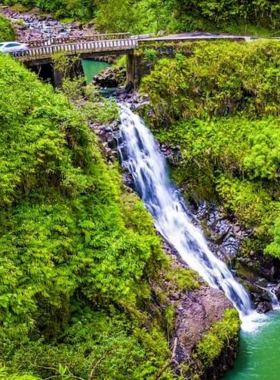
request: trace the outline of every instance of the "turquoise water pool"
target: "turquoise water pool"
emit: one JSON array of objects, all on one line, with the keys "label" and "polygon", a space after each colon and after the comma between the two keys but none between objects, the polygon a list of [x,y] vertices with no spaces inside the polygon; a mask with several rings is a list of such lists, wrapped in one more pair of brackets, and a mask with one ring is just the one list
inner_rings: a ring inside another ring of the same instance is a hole
[{"label": "turquoise water pool", "polygon": [[225,380],[280,380],[280,312],[275,310],[272,314],[271,312],[264,321],[259,324],[255,331],[250,333],[246,332],[241,332],[241,340],[240,349],[234,369],[229,372],[227,376],[222,379]]},{"label": "turquoise water pool", "polygon": [[87,60],[83,60],[82,63],[84,72],[87,82],[87,84],[91,83],[92,80],[94,76],[98,74],[102,71],[111,66],[111,65],[105,62],[95,61]]}]

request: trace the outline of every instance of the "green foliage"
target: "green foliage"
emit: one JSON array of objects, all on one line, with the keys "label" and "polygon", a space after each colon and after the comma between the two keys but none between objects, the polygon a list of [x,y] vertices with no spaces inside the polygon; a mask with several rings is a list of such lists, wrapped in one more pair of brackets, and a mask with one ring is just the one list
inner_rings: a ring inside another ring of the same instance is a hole
[{"label": "green foliage", "polygon": [[278,33],[280,20],[280,9],[277,0],[239,0],[235,1],[229,0],[213,0],[209,1],[199,0],[131,0],[51,0],[4,0],[4,4],[13,5],[19,2],[26,8],[38,7],[44,11],[55,13],[60,19],[71,18],[77,18],[81,20],[89,20],[95,17],[100,30],[109,32],[154,33],[161,30],[184,32],[200,30],[207,31],[220,31],[243,34],[257,34],[265,35]]},{"label": "green foliage", "polygon": [[[151,75],[143,79],[142,90],[150,95],[155,120],[154,131],[156,137],[163,143],[167,142],[173,146],[180,145],[180,158],[174,157],[172,167],[173,177],[184,190],[189,200],[207,199],[222,204],[229,213],[234,215],[248,228],[253,228],[254,236],[258,241],[253,245],[264,247],[270,243],[274,236],[274,241],[265,251],[279,257],[279,222],[272,227],[279,214],[279,175],[280,171],[279,106],[279,83],[280,74],[278,60],[280,45],[277,41],[258,41],[249,43],[240,43],[230,42],[183,44],[178,49],[175,59],[163,59],[157,63]],[[167,127],[161,127],[163,121]]]},{"label": "green foliage", "polygon": [[174,328],[175,322],[175,307],[173,304],[169,304],[171,305],[168,305],[165,311],[165,316],[167,323],[167,332],[172,336]]},{"label": "green foliage", "polygon": [[64,93],[70,101],[75,102],[79,101],[83,98],[84,92],[85,77],[80,77],[73,79],[69,78],[64,78],[63,81],[61,88],[58,89],[58,93],[60,91]]},{"label": "green foliage", "polygon": [[83,114],[86,118],[88,122],[92,122],[100,124],[109,124],[115,120],[119,118],[119,109],[117,104],[115,100],[107,99],[101,96],[97,90],[96,90],[92,84],[91,84],[86,87],[85,92],[86,97],[88,101],[83,104],[81,108]]},{"label": "green foliage", "polygon": [[118,68],[122,67],[126,67],[127,63],[127,55],[122,55],[122,57],[121,55],[113,65],[113,67]]},{"label": "green foliage", "polygon": [[15,38],[15,32],[10,21],[0,14],[0,42],[11,41],[13,41]]},{"label": "green foliage", "polygon": [[181,27],[184,26],[186,30],[202,29],[206,27],[214,29],[225,29],[230,25],[243,25],[245,33],[248,25],[257,25],[267,27],[267,28],[277,30],[279,25],[280,17],[280,8],[277,1],[265,0],[235,0],[237,1],[223,0],[200,1],[192,0],[174,0],[174,6],[177,12],[177,21]]},{"label": "green foliage", "polygon": [[149,33],[164,30],[179,32],[184,32],[201,30],[206,31],[221,31],[240,34],[269,35],[278,33],[280,20],[280,11],[278,2],[274,0],[239,0],[235,1],[229,0],[220,1],[216,0],[207,1],[201,0],[132,0],[51,0],[4,0],[4,4],[18,6],[18,2],[25,8],[38,7],[44,11],[55,13],[56,17],[63,19],[68,18],[72,19],[89,20],[96,17],[98,28],[103,31],[111,32]]},{"label": "green foliage", "polygon": [[238,339],[238,335],[240,327],[240,322],[239,318],[238,313],[235,309],[227,309],[224,314],[223,319],[220,321],[215,323],[202,338],[196,348],[195,352],[199,360],[207,367],[212,365],[215,359],[219,357],[225,347],[231,344],[233,341]]},{"label": "green foliage", "polygon": [[97,2],[98,6],[97,19],[97,24],[98,28],[102,31],[111,32],[127,32],[130,28],[131,25],[137,25],[137,16],[133,10],[130,5],[130,0],[111,0],[105,1],[101,0]]},{"label": "green foliage", "polygon": [[110,32],[126,32],[128,31],[135,34],[138,33],[148,33],[155,32],[166,27],[169,21],[170,14],[171,10],[170,6],[172,2],[159,0],[142,0],[138,1],[120,0],[97,0],[97,8],[96,19],[98,28],[103,31]]},{"label": "green foliage", "polygon": [[30,0],[20,0],[22,1],[14,0],[4,0],[4,5],[14,5],[18,3],[22,4],[26,9],[30,8],[37,7],[44,11],[48,12],[52,12],[56,14],[56,17],[63,18],[70,17],[68,18],[90,19],[93,17],[95,9],[94,1],[88,0]]},{"label": "green foliage", "polygon": [[179,267],[175,267],[168,271],[165,275],[166,279],[170,281],[173,287],[175,285],[177,289],[175,290],[180,291],[185,291],[197,289],[200,287],[199,282],[198,283],[196,276],[198,275],[194,271]]},{"label": "green foliage", "polygon": [[157,57],[157,53],[155,49],[146,49],[144,52],[144,56],[145,60],[146,60],[152,63],[156,61]]},{"label": "green foliage", "polygon": [[143,79],[142,87],[144,91],[149,91],[152,103],[163,113],[172,121],[180,118],[203,117],[210,115],[222,116],[240,113],[253,116],[261,116],[267,114],[279,115],[279,96],[278,83],[280,76],[278,64],[280,53],[280,43],[276,41],[261,40],[248,43],[208,42],[186,43],[179,48],[188,55],[177,54],[176,59],[163,59],[157,63],[156,68],[149,77]]},{"label": "green foliage", "polygon": [[225,0],[221,1],[217,0],[206,1],[200,0],[146,0],[134,1],[106,0],[104,1],[97,1],[97,23],[102,30],[111,31],[131,31],[132,33],[145,32],[156,32],[162,30],[181,32],[189,32],[199,30],[234,32],[242,34],[246,33],[261,34],[277,33],[279,28],[280,18],[280,8],[277,1],[265,0],[258,0],[254,1],[246,0],[236,0],[238,1]]},{"label": "green foliage", "polygon": [[280,223],[279,212],[274,222],[274,226],[270,229],[270,231],[274,238],[273,242],[266,247],[264,251],[265,253],[273,256],[279,258],[280,256]]},{"label": "green foliage", "polygon": [[[83,109],[77,110],[64,95],[55,93],[51,86],[40,83],[36,77],[7,56],[0,56],[0,116],[1,120],[0,165],[0,232],[0,360],[7,379],[19,380],[40,378],[69,379],[153,379],[170,355],[163,328],[144,311],[151,302],[149,282],[155,281],[157,271],[164,271],[168,264],[162,250],[151,219],[141,202],[123,189],[119,172],[113,167],[108,167],[104,164],[94,135],[87,126]],[[85,95],[94,105],[97,99],[94,91],[86,91]],[[106,113],[107,120],[115,116],[116,106],[111,105],[114,110]],[[173,377],[168,369],[164,378],[169,380]]]}]

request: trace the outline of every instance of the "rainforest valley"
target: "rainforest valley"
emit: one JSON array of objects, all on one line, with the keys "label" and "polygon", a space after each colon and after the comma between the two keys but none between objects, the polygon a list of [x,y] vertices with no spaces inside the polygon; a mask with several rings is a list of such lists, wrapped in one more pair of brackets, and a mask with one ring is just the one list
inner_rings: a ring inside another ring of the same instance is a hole
[{"label": "rainforest valley", "polygon": [[[123,182],[124,171],[118,159],[108,160],[104,143],[96,131],[106,131],[119,123],[121,111],[116,100],[104,98],[92,84],[86,86],[84,78],[65,78],[61,88],[54,88],[7,54],[0,53],[0,332],[0,379],[15,380],[159,380],[209,380],[221,378],[234,363],[239,344],[240,316],[220,290],[210,288],[198,273],[188,267],[156,231],[152,217],[137,193]],[[280,182],[280,43],[277,39],[280,29],[280,6],[277,1],[261,0],[216,1],[170,0],[70,0],[3,0],[2,4],[20,12],[47,12],[63,22],[79,22],[84,25],[93,23],[96,33],[120,32],[161,34],[198,31],[235,33],[263,37],[252,41],[211,41],[166,43],[173,51],[169,56],[161,53],[162,44],[155,42],[135,52],[149,69],[137,90],[148,99],[138,110],[168,158],[170,175],[192,210],[198,210],[202,203],[217,210],[233,229],[238,225],[237,237],[245,230],[236,254],[224,259],[251,295],[253,306],[269,312],[272,303],[263,296],[269,283],[274,283],[274,296],[280,298]],[[16,31],[10,20],[0,14],[0,42],[16,40]],[[206,219],[197,217],[210,243],[218,244],[226,235],[213,236]],[[121,58],[115,67],[122,66],[126,59]]]}]

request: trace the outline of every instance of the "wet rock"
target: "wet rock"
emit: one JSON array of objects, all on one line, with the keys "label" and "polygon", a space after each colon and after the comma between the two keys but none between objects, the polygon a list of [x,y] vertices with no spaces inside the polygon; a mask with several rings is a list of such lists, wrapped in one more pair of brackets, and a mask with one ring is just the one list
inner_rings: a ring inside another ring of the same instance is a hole
[{"label": "wet rock", "polygon": [[110,136],[109,138],[108,136],[107,142],[109,147],[114,151],[116,151],[116,153],[118,153],[117,150],[118,146],[118,142],[114,136]]},{"label": "wet rock", "polygon": [[121,121],[119,120],[115,120],[110,126],[112,130],[112,131],[116,132],[119,131],[120,125],[121,125]]},{"label": "wet rock", "polygon": [[266,313],[272,310],[273,308],[271,302],[265,301],[263,301],[259,303],[256,309],[257,312],[260,313]]},{"label": "wet rock", "polygon": [[255,284],[260,287],[265,288],[267,288],[268,282],[266,279],[262,278],[261,278],[257,280]]},{"label": "wet rock", "polygon": [[280,299],[280,283],[275,287],[274,286],[273,291],[279,301]]},{"label": "wet rock", "polygon": [[209,245],[212,251],[222,260],[229,263],[238,255],[241,246],[244,240],[250,236],[251,233],[242,228],[236,220],[230,220],[226,217],[224,212],[216,206],[205,202],[202,202],[195,205],[192,209],[193,212],[201,222],[204,229],[207,225],[207,236],[209,240]]},{"label": "wet rock", "polygon": [[122,178],[123,182],[126,187],[135,191],[135,188],[132,176],[128,173],[124,172],[126,173],[122,173]]},{"label": "wet rock", "polygon": [[134,88],[134,86],[133,82],[129,82],[125,87],[125,91],[127,94],[133,92]]},{"label": "wet rock", "polygon": [[122,68],[109,68],[97,75],[93,78],[93,84],[98,88],[115,88],[124,84],[126,80],[126,69],[121,67]]}]

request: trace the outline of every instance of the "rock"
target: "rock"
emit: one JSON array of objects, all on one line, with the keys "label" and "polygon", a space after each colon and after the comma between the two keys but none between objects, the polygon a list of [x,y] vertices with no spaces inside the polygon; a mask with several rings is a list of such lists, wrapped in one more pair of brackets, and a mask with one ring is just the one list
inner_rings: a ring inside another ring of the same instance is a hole
[{"label": "rock", "polygon": [[134,83],[130,81],[125,87],[125,90],[127,94],[132,92],[134,89]]},{"label": "rock", "polygon": [[259,303],[256,309],[257,312],[260,313],[266,313],[272,310],[273,308],[271,302],[265,301],[263,301]]},{"label": "rock", "polygon": [[20,12],[15,11],[8,7],[2,9],[2,13],[13,22],[17,35],[17,40],[21,42],[27,43],[34,40],[49,39],[59,37],[81,37],[92,34],[96,34],[96,32],[93,25],[89,25],[85,27],[81,24],[76,22],[72,24],[67,24],[54,20],[51,15],[43,14],[38,8],[34,8],[32,11],[19,13]]},{"label": "rock", "polygon": [[207,287],[203,287],[198,290],[181,295],[179,302],[177,299],[176,317],[174,339],[177,343],[173,368],[176,374],[182,375],[182,367],[188,367],[187,374],[184,373],[186,379],[190,379],[195,378],[199,380],[212,380],[220,378],[220,376],[225,374],[233,366],[238,350],[238,336],[235,337],[234,341],[228,342],[224,348],[219,358],[215,360],[213,365],[209,367],[203,366],[201,362],[197,362],[196,355],[192,356],[195,351],[196,346],[200,341],[202,337],[214,323],[222,319],[225,309],[232,306],[231,302],[227,299],[221,291]]},{"label": "rock", "polygon": [[121,122],[120,120],[117,120],[113,121],[113,122],[110,127],[111,127],[112,131],[116,132],[119,131],[120,126]]},{"label": "rock", "polygon": [[266,279],[262,278],[258,279],[255,283],[256,285],[263,288],[267,288],[268,283]]},{"label": "rock", "polygon": [[177,293],[174,292],[170,294],[169,297],[171,300],[175,300],[175,301],[180,299],[180,295],[181,294]]},{"label": "rock", "polygon": [[109,148],[110,148],[118,154],[117,150],[118,146],[118,143],[115,137],[114,136],[110,136],[107,140],[107,141]]},{"label": "rock", "polygon": [[278,300],[280,300],[280,283],[275,287],[274,286],[273,290]]},{"label": "rock", "polygon": [[175,335],[178,339],[178,347],[176,351],[176,361],[179,363],[187,362],[196,344],[200,341],[201,337],[208,329],[212,324],[221,319],[226,308],[233,306],[220,290],[214,289],[207,287],[203,287],[200,289],[189,293],[183,296],[180,302],[180,309],[177,314],[176,321]]},{"label": "rock", "polygon": [[98,88],[115,88],[124,84],[126,80],[126,69],[122,67],[120,68],[108,68],[104,71],[93,78],[93,84]]},{"label": "rock", "polygon": [[134,183],[133,180],[132,176],[128,173],[123,173],[122,175],[122,179],[124,184],[126,187],[135,191]]}]

